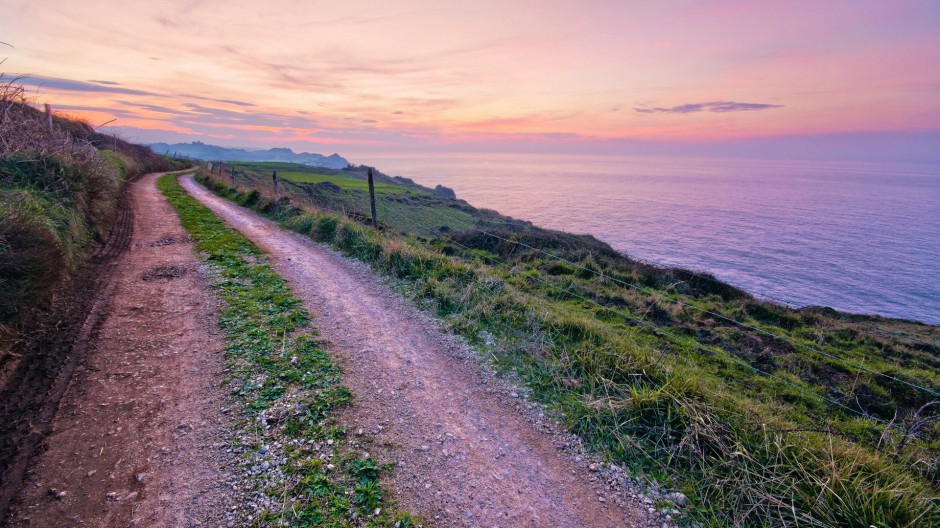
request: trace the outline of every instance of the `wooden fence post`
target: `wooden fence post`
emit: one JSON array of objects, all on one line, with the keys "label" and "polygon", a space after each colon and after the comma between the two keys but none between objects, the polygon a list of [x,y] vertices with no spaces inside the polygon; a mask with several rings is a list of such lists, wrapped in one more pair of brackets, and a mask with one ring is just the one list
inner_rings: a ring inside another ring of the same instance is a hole
[{"label": "wooden fence post", "polygon": [[45,114],[49,133],[52,134],[53,132],[53,123],[51,111],[51,105],[47,103],[44,104],[45,110]]},{"label": "wooden fence post", "polygon": [[367,172],[368,176],[368,184],[370,196],[371,212],[372,220],[372,224],[374,228],[378,228],[377,221],[377,215],[376,208],[374,187],[373,178],[373,168],[369,167]]}]

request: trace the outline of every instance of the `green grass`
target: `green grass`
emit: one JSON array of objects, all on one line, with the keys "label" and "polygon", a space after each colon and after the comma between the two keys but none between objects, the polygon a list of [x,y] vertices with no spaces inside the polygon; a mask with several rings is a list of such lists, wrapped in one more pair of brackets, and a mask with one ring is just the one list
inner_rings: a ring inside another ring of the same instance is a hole
[{"label": "green grass", "polygon": [[[280,195],[301,206],[314,207],[321,210],[354,215],[364,219],[371,218],[368,185],[362,171],[334,170],[288,163],[270,162],[252,162],[227,165],[236,169],[236,182],[239,188],[258,189],[269,189],[272,184],[271,172],[277,170],[280,182]],[[413,185],[377,181],[374,185],[377,198],[378,220],[383,229],[432,237],[444,232],[456,231],[462,225],[476,222],[483,218],[486,225],[503,224],[504,220],[494,215],[482,217],[479,212],[465,203],[436,195],[429,190]],[[322,186],[326,182],[335,184],[338,190]],[[231,173],[226,173],[222,180],[231,182]]]},{"label": "green grass", "polygon": [[254,493],[270,497],[272,506],[254,514],[253,526],[406,527],[419,525],[419,520],[394,508],[380,482],[384,471],[365,453],[371,439],[347,434],[345,426],[337,421],[334,414],[354,398],[342,383],[340,369],[319,345],[308,314],[284,280],[275,273],[258,247],[230,228],[181,188],[173,174],[161,177],[159,187],[175,209],[185,229],[192,235],[197,250],[215,275],[214,286],[224,304],[219,323],[226,335],[226,354],[233,374],[229,382],[237,407],[241,408],[239,428],[249,436],[248,444],[243,446],[243,466],[256,468],[263,462],[285,457],[287,461],[253,479]]},{"label": "green grass", "polygon": [[[279,172],[277,177],[296,183],[301,183],[316,184],[326,182],[334,183],[345,191],[351,191],[368,193],[368,182],[350,177],[335,175],[314,174],[294,172]],[[412,190],[400,185],[381,183],[374,183],[374,189],[377,196],[384,195],[413,194],[417,194],[417,191]]]},{"label": "green grass", "polygon": [[[666,481],[690,496],[694,515],[709,525],[776,526],[940,526],[937,483],[940,478],[940,429],[935,421],[903,440],[916,420],[915,413],[935,397],[904,382],[940,391],[937,327],[809,309],[796,310],[758,301],[734,288],[683,270],[661,269],[630,260],[593,239],[541,230],[507,220],[501,225],[486,213],[474,214],[478,225],[494,226],[503,238],[526,244],[522,246],[469,231],[433,238],[375,230],[343,216],[305,209],[288,200],[271,200],[254,190],[237,193],[219,182],[201,179],[220,194],[278,220],[285,227],[327,243],[396,279],[402,291],[418,300],[478,346],[489,348],[499,368],[514,373],[530,387],[535,398],[563,414],[566,425],[597,451],[640,474]],[[871,330],[871,325],[890,330],[901,328],[911,337],[897,337]],[[546,256],[538,250],[558,254],[569,262]],[[770,338],[758,329],[786,338]]]}]

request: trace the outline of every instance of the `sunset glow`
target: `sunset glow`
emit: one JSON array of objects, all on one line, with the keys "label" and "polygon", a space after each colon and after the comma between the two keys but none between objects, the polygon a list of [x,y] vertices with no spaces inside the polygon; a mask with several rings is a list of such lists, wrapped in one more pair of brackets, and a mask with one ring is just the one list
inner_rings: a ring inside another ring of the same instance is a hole
[{"label": "sunset glow", "polygon": [[447,3],[418,0],[403,2],[243,2],[169,1],[154,3],[87,1],[71,2],[0,0],[0,36],[7,75],[24,75],[38,102],[52,102],[59,111],[86,118],[95,125],[116,119],[108,129],[142,141],[199,139],[225,145],[300,147],[304,149],[403,149],[453,145],[546,144],[559,146],[635,140],[697,142],[734,139],[851,133],[937,133],[940,119],[940,4],[932,1],[839,1],[499,2]]}]

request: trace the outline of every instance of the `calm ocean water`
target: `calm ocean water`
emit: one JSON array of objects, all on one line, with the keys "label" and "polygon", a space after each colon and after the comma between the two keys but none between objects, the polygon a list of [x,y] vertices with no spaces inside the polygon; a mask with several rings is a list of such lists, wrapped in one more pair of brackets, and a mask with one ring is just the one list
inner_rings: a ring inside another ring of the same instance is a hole
[{"label": "calm ocean water", "polygon": [[550,228],[593,235],[637,259],[706,271],[752,292],[783,299],[795,305],[823,305],[847,311],[908,318],[940,325],[940,166],[737,160],[687,160],[602,156],[487,154],[389,154],[354,157],[353,162],[374,165],[387,174],[407,176],[424,185],[444,184],[473,205],[488,208]]}]

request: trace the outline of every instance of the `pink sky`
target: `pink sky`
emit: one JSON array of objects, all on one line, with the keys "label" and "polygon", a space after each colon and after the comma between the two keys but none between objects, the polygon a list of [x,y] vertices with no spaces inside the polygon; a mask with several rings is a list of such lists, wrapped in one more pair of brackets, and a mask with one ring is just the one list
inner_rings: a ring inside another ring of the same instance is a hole
[{"label": "pink sky", "polygon": [[0,0],[0,40],[7,74],[24,74],[37,100],[97,124],[116,119],[112,125],[132,140],[198,140],[225,145],[281,146],[328,151],[402,150],[426,147],[571,146],[629,141],[688,142],[852,133],[938,133],[940,127],[940,2],[933,0],[835,1],[523,1],[515,2],[373,1],[321,2],[280,0],[210,2],[197,0],[152,2]]}]

